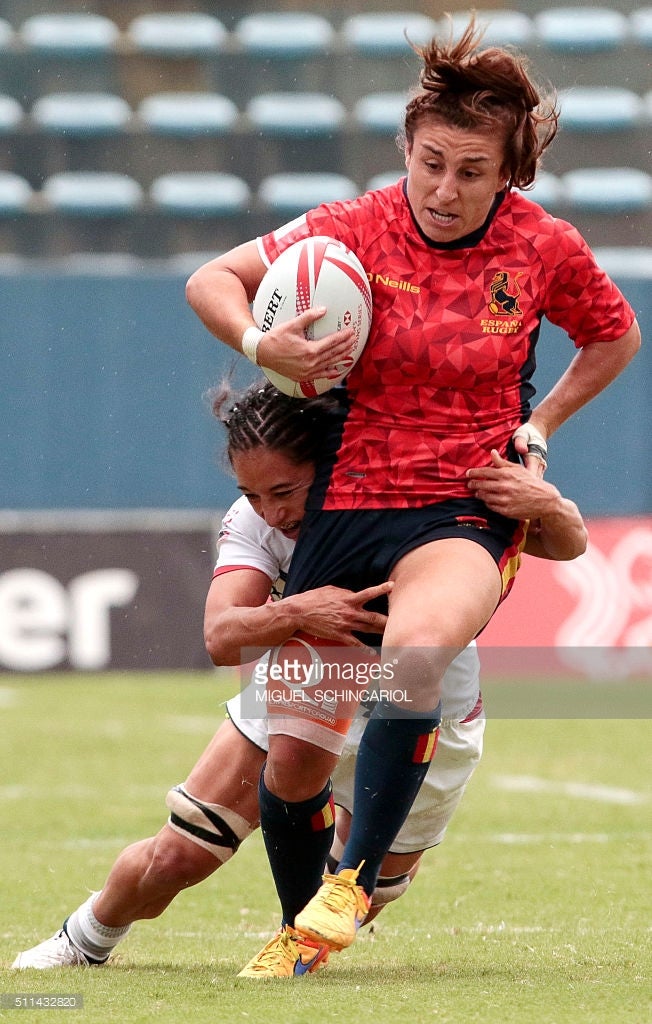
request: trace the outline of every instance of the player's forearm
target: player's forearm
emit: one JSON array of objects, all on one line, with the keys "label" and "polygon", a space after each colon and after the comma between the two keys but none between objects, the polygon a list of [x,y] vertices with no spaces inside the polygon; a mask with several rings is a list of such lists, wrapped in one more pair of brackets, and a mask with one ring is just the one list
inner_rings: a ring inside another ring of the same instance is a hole
[{"label": "player's forearm", "polygon": [[635,321],[627,332],[616,342],[597,342],[586,346],[577,354],[564,374],[533,411],[531,421],[547,437],[554,433],[566,420],[606,388],[625,368],[639,349],[641,340],[638,325]]},{"label": "player's forearm", "polygon": [[559,495],[555,503],[538,522],[527,542],[525,550],[528,553],[555,560],[570,560],[576,558],[586,550],[588,535],[582,516],[574,502]]},{"label": "player's forearm", "polygon": [[250,648],[269,648],[283,643],[299,628],[298,618],[290,599],[286,601],[275,601],[256,607],[233,607],[225,610],[211,620],[204,621],[204,637],[206,649],[213,663],[218,666],[228,666],[239,665],[245,660],[252,660],[247,656],[243,657],[243,650]]},{"label": "player's forearm", "polygon": [[187,283],[186,296],[188,303],[208,330],[217,338],[238,352],[242,353],[241,342],[244,331],[253,324],[253,320],[245,287],[239,277],[230,271],[208,263],[193,274]]}]

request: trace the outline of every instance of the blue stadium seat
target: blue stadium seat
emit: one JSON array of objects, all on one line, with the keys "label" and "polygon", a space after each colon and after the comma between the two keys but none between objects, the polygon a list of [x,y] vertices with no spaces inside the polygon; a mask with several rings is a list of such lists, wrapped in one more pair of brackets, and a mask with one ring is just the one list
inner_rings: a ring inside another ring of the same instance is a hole
[{"label": "blue stadium seat", "polygon": [[346,111],[344,105],[333,96],[312,92],[272,92],[258,94],[247,105],[245,113],[252,126],[260,133],[270,136],[294,136],[307,137],[328,135],[338,132],[346,122]]},{"label": "blue stadium seat", "polygon": [[287,59],[325,53],[331,48],[335,35],[334,29],[328,20],[321,15],[305,11],[274,11],[251,14],[244,17],[235,26],[234,37],[243,52],[260,57]]},{"label": "blue stadium seat", "polygon": [[612,131],[623,130],[637,126],[642,121],[644,106],[642,99],[630,89],[603,86],[605,87],[576,87],[559,92],[559,100],[561,113],[560,125],[563,129],[581,132]]},{"label": "blue stadium seat", "polygon": [[644,210],[652,206],[652,176],[639,169],[630,167],[590,167],[567,172],[561,177],[565,201],[571,209],[601,213],[624,213]]},{"label": "blue stadium seat", "polygon": [[437,32],[439,23],[425,15],[408,11],[393,11],[389,12],[370,12],[353,15],[344,21],[341,31],[341,38],[346,48],[357,54],[394,56],[409,52],[409,45],[405,37],[406,33],[412,43],[419,44],[427,43]]},{"label": "blue stadium seat", "polygon": [[107,17],[90,13],[45,13],[31,16],[22,24],[19,34],[21,41],[29,52],[58,56],[86,58],[113,51],[117,45],[120,35],[117,25]]},{"label": "blue stadium seat", "polygon": [[629,33],[628,19],[620,11],[604,8],[579,5],[572,7],[551,8],[540,12],[534,19],[536,32],[539,42],[550,50],[577,53],[606,51],[616,49],[625,43]]},{"label": "blue stadium seat", "polygon": [[388,91],[371,93],[360,98],[355,104],[353,110],[353,118],[357,126],[367,131],[383,135],[390,135],[394,137],[403,126],[404,122],[406,104],[408,99],[407,94],[403,92]]},{"label": "blue stadium seat", "polygon": [[161,175],[152,182],[149,193],[151,201],[155,209],[167,214],[198,218],[209,216],[224,216],[233,215],[246,211],[250,202],[251,193],[248,184],[236,175],[216,172],[178,172]]},{"label": "blue stadium seat", "polygon": [[0,52],[6,53],[12,49],[16,40],[16,34],[10,23],[5,18],[0,18]]},{"label": "blue stadium seat", "polygon": [[228,38],[227,30],[221,21],[212,15],[198,12],[167,12],[163,13],[148,13],[137,16],[129,24],[126,35],[128,41],[137,52],[170,57],[208,56],[219,52],[224,46]]},{"label": "blue stadium seat", "polygon": [[17,129],[23,120],[24,116],[24,111],[22,105],[13,97],[5,95],[0,95],[0,134],[7,134]]},{"label": "blue stadium seat", "polygon": [[126,174],[84,171],[78,172],[67,171],[52,175],[44,182],[41,195],[46,207],[53,211],[81,217],[88,216],[93,217],[102,216],[107,217],[123,215],[138,210],[143,201],[143,190],[137,181]]},{"label": "blue stadium seat", "polygon": [[629,17],[631,30],[633,38],[636,42],[644,46],[652,46],[652,7],[647,7],[632,11]]},{"label": "blue stadium seat", "polygon": [[[527,15],[518,11],[499,9],[485,9],[477,11],[476,18],[477,25],[484,30],[481,46],[511,45],[521,48],[527,47],[532,41],[534,34],[534,24],[531,18]],[[452,27],[454,36],[458,38],[467,26],[471,11],[455,13],[452,17]]]},{"label": "blue stadium seat", "polygon": [[532,187],[523,191],[524,195],[539,204],[546,209],[551,209],[563,202],[563,187],[559,178],[551,173],[543,171],[539,171]]},{"label": "blue stadium seat", "polygon": [[32,120],[35,126],[45,132],[58,135],[84,137],[118,135],[126,130],[130,122],[132,114],[130,107],[122,97],[106,93],[92,92],[94,93],[57,93],[44,96],[35,102],[31,111]]},{"label": "blue stadium seat", "polygon": [[181,136],[223,135],[228,133],[238,121],[239,113],[235,104],[226,96],[211,92],[166,92],[152,95],[144,99],[140,104],[137,111],[140,121],[147,130],[160,135]]},{"label": "blue stadium seat", "polygon": [[0,176],[0,216],[10,216],[26,211],[32,197],[33,191],[29,183],[21,176],[11,172],[1,171]]},{"label": "blue stadium seat", "polygon": [[283,172],[267,176],[261,181],[258,190],[258,199],[262,207],[283,216],[301,213],[322,203],[353,198],[359,194],[359,188],[352,180],[342,175],[323,172]]},{"label": "blue stadium seat", "polygon": [[398,168],[394,171],[388,171],[379,173],[372,176],[367,182],[365,186],[366,190],[374,190],[383,188],[393,184],[405,175],[405,168]]}]

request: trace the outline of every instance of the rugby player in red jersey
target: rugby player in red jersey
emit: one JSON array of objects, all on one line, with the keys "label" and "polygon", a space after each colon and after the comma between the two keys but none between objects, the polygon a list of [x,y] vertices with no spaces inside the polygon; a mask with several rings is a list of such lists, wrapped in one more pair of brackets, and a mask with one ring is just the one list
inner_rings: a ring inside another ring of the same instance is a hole
[{"label": "rugby player in red jersey", "polygon": [[[541,98],[522,57],[497,47],[481,49],[473,21],[458,41],[433,41],[417,51],[424,62],[419,87],[407,104],[404,129],[406,179],[348,202],[325,204],[263,237],[243,244],[199,269],[188,282],[187,299],[210,331],[237,351],[245,350],[251,359],[297,381],[322,376],[347,355],[352,336],[346,329],[316,342],[305,342],[303,328],[320,317],[316,309],[264,334],[255,330],[249,305],[268,266],[287,246],[308,235],[332,235],[354,251],[368,272],[373,294],[373,324],[366,348],[347,380],[348,414],[313,485],[288,579],[288,595],[327,584],[357,589],[392,582],[382,656],[396,665],[397,692],[407,696],[378,703],[361,739],[356,772],[356,816],[336,874],[318,880],[326,851],[297,852],[288,822],[306,821],[328,802],[335,755],[288,732],[272,736],[260,788],[261,821],[280,898],[285,876],[317,893],[295,920],[298,931],[337,950],[351,944],[364,917],[380,866],[417,793],[436,745],[441,678],[453,658],[482,630],[513,583],[529,524],[494,512],[468,488],[467,472],[490,464],[492,449],[508,460],[521,456],[534,475],[544,473],[549,435],[622,372],[641,344],[633,309],[596,262],[586,242],[570,224],[552,217],[520,191],[533,183],[539,159],[557,130],[555,103]],[[535,348],[543,316],[566,331],[578,352],[550,392],[532,409]]]}]

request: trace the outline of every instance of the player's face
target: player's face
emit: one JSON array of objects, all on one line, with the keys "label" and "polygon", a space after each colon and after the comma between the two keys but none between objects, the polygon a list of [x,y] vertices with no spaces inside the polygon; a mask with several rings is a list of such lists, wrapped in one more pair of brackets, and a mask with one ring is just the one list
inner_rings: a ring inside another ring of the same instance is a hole
[{"label": "player's face", "polygon": [[307,494],[316,472],[312,462],[296,464],[280,451],[274,451],[262,446],[246,452],[233,453],[232,464],[239,488],[249,501],[255,511],[271,527],[279,529],[284,535],[293,540],[297,538],[304,511]]},{"label": "player's face", "polygon": [[417,124],[411,146],[406,149],[407,185],[408,198],[417,223],[426,236],[436,242],[449,242],[459,239],[482,226],[489,212],[496,194],[506,186],[506,177],[503,170],[504,158],[504,142],[501,136],[473,130],[466,130],[451,126],[442,121],[427,119]]}]

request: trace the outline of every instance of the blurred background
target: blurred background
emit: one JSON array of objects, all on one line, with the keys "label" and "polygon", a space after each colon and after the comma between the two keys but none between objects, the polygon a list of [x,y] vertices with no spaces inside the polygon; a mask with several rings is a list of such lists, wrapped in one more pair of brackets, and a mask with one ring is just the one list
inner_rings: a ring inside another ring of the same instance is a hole
[{"label": "blurred background", "polygon": [[[287,220],[324,199],[348,197],[401,174],[403,161],[395,142],[409,88],[416,82],[419,65],[403,34],[420,43],[445,26],[444,9],[458,32],[469,16],[466,4],[355,2],[327,7],[280,0],[270,3],[0,0],[0,235],[2,444],[0,455],[0,667],[12,671],[208,665],[201,645],[201,611],[212,564],[216,523],[237,493],[221,457],[222,433],[202,396],[225,373],[246,384],[251,369],[210,336],[185,304],[184,289],[188,275],[208,258]],[[625,643],[633,623],[638,645],[652,643],[652,586],[652,471],[649,459],[652,293],[652,8],[624,0],[610,6],[556,6],[530,1],[478,10],[489,43],[512,44],[529,56],[539,82],[550,82],[560,93],[561,128],[532,195],[551,212],[576,224],[636,309],[644,335],[643,350],[619,380],[558,432],[552,443],[549,476],[600,529],[608,524],[600,571],[585,574],[606,597],[590,614],[610,623],[606,643]],[[545,324],[539,341],[536,383],[542,395],[574,354],[566,336]],[[590,584],[566,581],[558,585],[576,603]],[[628,592],[626,622],[610,595]],[[557,615],[548,632],[552,644],[562,627]],[[543,603],[559,609],[554,587]],[[623,543],[630,554],[622,577]]]}]

